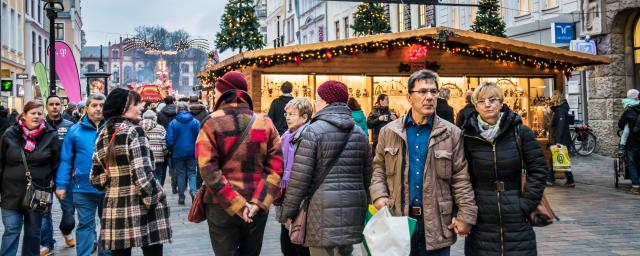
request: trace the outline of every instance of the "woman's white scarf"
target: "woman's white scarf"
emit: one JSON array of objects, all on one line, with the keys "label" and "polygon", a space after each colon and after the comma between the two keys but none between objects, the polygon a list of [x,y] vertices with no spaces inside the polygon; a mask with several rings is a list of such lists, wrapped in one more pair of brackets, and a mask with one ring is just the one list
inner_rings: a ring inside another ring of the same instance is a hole
[{"label": "woman's white scarf", "polygon": [[503,113],[501,112],[495,125],[491,125],[486,122],[478,115],[478,118],[477,116],[479,126],[480,134],[483,138],[492,143],[495,139],[498,133],[500,126],[500,122],[503,116]]}]

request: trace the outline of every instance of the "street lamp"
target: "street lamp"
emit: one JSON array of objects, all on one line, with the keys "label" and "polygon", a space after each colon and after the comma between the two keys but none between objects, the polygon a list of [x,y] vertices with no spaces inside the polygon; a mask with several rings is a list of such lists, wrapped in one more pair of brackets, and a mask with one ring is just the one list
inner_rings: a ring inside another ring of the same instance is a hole
[{"label": "street lamp", "polygon": [[49,26],[50,31],[49,42],[49,54],[50,62],[49,66],[50,72],[50,81],[49,88],[50,92],[49,95],[56,95],[56,83],[55,60],[55,20],[57,17],[57,13],[64,11],[64,7],[61,0],[42,0],[46,2],[44,6],[44,10],[45,10],[50,23]]}]

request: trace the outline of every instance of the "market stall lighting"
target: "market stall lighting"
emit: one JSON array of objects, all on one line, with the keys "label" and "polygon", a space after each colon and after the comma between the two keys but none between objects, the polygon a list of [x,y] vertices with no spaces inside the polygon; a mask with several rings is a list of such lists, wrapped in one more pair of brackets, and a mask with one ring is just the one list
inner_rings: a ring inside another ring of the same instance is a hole
[{"label": "market stall lighting", "polygon": [[[299,65],[303,62],[309,60],[320,60],[324,59],[328,61],[335,57],[343,55],[356,55],[362,53],[372,53],[383,50],[387,51],[387,55],[391,50],[402,48],[409,45],[415,45],[432,49],[438,49],[456,55],[460,55],[494,60],[500,62],[504,62],[512,64],[518,64],[545,70],[557,70],[568,76],[576,67],[570,63],[524,55],[510,52],[507,50],[498,50],[489,48],[477,47],[471,47],[467,44],[450,41],[443,41],[442,36],[436,39],[428,36],[391,40],[372,43],[373,42],[361,43],[352,45],[290,53],[244,59],[238,62],[219,69],[209,71],[204,75],[199,76],[203,84],[212,85],[216,78],[221,76],[229,71],[251,66],[265,67],[269,67],[282,64],[295,63]],[[455,36],[450,34],[447,36]]]}]

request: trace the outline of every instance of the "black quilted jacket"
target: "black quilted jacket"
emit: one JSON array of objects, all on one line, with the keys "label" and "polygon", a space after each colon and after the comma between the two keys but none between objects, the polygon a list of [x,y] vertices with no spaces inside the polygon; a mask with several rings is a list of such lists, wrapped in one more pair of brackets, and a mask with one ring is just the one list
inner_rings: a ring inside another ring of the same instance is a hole
[{"label": "black quilted jacket", "polygon": [[[309,206],[305,246],[314,247],[331,247],[356,244],[361,242],[365,222],[364,218],[368,203],[368,189],[372,174],[370,150],[368,142],[362,130],[357,129],[349,136],[354,127],[351,111],[345,103],[334,103],[319,111],[312,119],[311,123],[304,131],[296,153],[293,168],[283,202],[283,213],[281,219],[284,223],[287,218],[294,219],[298,212],[298,208],[303,199],[307,196],[310,186],[318,181],[320,174],[329,172],[326,177],[312,197]],[[332,158],[336,157],[345,141],[348,141],[346,147],[330,170],[325,169]]]},{"label": "black quilted jacket", "polygon": [[[473,227],[471,233],[465,240],[465,255],[537,255],[535,233],[526,216],[535,209],[541,198],[545,187],[546,167],[543,152],[533,132],[527,127],[522,124],[521,118],[504,106],[498,134],[493,144],[488,142],[479,135],[477,112],[471,115],[464,126],[465,148],[472,183],[478,208],[477,224]],[[528,173],[527,183],[524,194],[520,192],[521,172],[521,153]],[[504,191],[498,192],[496,188],[496,181],[504,182]],[[519,130],[520,144],[516,140],[516,129],[517,125]]]}]

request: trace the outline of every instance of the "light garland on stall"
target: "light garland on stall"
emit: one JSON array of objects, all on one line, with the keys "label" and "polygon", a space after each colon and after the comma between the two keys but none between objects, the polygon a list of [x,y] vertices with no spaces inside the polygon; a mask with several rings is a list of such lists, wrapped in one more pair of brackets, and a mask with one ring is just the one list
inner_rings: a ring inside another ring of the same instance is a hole
[{"label": "light garland on stall", "polygon": [[238,62],[216,70],[209,70],[203,75],[198,75],[202,82],[207,85],[212,85],[217,78],[232,70],[243,69],[249,67],[268,67],[291,63],[295,63],[299,65],[303,62],[309,60],[320,60],[325,59],[328,63],[333,58],[339,56],[350,55],[354,56],[363,53],[372,53],[383,50],[389,55],[392,50],[414,45],[425,47],[424,51],[428,51],[428,49],[439,49],[457,56],[461,55],[494,60],[501,63],[519,64],[543,70],[561,71],[565,76],[570,76],[570,74],[576,67],[570,63],[535,57],[525,55],[511,52],[507,50],[499,50],[488,48],[471,48],[466,44],[451,41],[443,42],[427,36],[417,37],[376,42],[370,42],[344,46],[299,52],[295,52],[270,56],[266,56],[244,59]]}]

